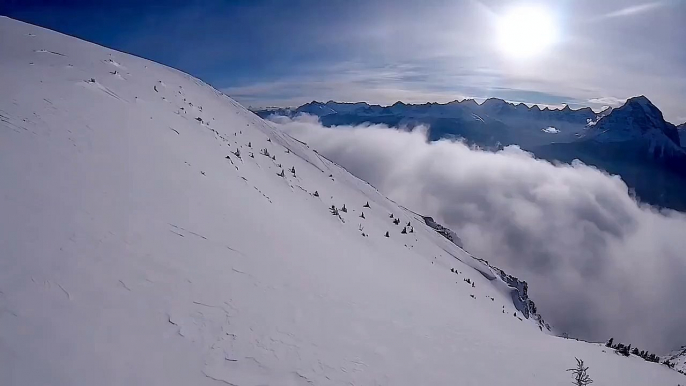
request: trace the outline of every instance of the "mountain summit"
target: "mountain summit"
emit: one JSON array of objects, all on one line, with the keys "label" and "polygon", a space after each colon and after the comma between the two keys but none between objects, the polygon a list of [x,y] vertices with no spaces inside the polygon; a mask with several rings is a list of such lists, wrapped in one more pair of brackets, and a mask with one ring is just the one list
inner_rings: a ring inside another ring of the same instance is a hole
[{"label": "mountain summit", "polygon": [[675,155],[684,153],[680,146],[679,133],[674,125],[664,120],[662,113],[646,96],[639,96],[628,99],[624,105],[615,109],[609,114],[601,118],[596,124],[592,125],[586,134],[585,139],[601,142],[643,141],[648,147],[650,152],[656,157]]}]

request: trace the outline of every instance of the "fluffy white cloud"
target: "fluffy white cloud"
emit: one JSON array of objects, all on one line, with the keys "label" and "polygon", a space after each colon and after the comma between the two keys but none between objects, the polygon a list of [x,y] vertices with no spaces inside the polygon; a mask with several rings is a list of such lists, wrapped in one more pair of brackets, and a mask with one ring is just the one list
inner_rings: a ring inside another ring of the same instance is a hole
[{"label": "fluffy white cloud", "polygon": [[314,117],[301,116],[294,120],[275,118],[275,124],[292,135],[307,142],[321,153],[372,184],[393,199],[419,212],[434,216],[457,232],[470,252],[487,259],[529,282],[531,295],[546,318],[560,330],[585,339],[605,340],[611,337],[659,352],[686,343],[686,308],[680,306],[686,296],[686,215],[670,211],[660,211],[636,202],[621,179],[580,163],[558,166],[538,159],[514,146],[495,153],[471,149],[460,142],[449,141],[427,142],[425,128],[403,131],[376,125],[369,126],[324,128]]}]

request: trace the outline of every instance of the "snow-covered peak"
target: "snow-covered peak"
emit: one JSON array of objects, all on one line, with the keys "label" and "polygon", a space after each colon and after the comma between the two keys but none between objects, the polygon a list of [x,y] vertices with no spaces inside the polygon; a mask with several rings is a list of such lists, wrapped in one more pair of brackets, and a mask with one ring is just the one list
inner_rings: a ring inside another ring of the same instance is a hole
[{"label": "snow-covered peak", "polygon": [[299,107],[294,111],[297,113],[304,113],[319,116],[323,116],[336,113],[336,111],[330,107],[323,103],[317,101],[313,101]]},{"label": "snow-covered peak", "polygon": [[679,144],[679,135],[675,126],[665,121],[660,110],[644,96],[638,96],[627,100],[623,106],[612,110],[609,114],[603,116],[591,126],[583,139],[599,142],[631,142],[635,144],[640,144],[648,149],[649,153],[657,157],[674,156],[686,156],[686,154]]}]

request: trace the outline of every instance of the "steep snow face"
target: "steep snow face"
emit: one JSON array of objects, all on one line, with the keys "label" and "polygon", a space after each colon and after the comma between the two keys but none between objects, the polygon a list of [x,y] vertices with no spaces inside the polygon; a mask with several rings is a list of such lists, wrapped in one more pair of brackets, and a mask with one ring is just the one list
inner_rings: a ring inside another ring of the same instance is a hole
[{"label": "steep snow face", "polygon": [[665,121],[660,110],[656,107],[644,96],[639,96],[628,100],[622,107],[613,110],[590,126],[584,138],[598,142],[640,142],[648,149],[649,153],[656,157],[681,156],[686,156],[686,152],[680,147],[680,141],[678,132],[675,126]]},{"label": "steep snow face", "polygon": [[522,319],[511,299],[511,287],[488,267],[425,225],[422,217],[402,208],[305,145],[280,132],[202,81],[170,68],[0,16],[0,214],[0,370],[3,385],[243,385],[452,384],[565,384],[575,356],[585,360],[597,384],[676,384],[685,380],[679,373],[633,358],[622,358],[598,345],[563,339],[541,332],[536,321]]}]

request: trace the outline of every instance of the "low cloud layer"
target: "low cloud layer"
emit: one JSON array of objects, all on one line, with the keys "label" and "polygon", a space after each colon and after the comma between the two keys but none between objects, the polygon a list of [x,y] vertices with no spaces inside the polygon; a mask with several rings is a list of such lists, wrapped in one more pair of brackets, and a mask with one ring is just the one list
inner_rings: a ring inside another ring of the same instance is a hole
[{"label": "low cloud layer", "polygon": [[686,309],[683,305],[686,289],[686,216],[672,211],[662,212],[635,202],[623,180],[582,164],[556,165],[538,159],[514,146],[495,153],[471,149],[459,142],[445,140],[427,143],[425,127],[405,132],[380,125],[325,128],[313,117],[301,116],[295,119],[274,118],[274,124],[295,137],[307,142],[321,153],[373,185],[391,198],[416,211],[433,216],[456,231],[469,251],[530,282],[530,293],[546,319],[560,331],[584,339],[603,341],[611,337],[662,353],[686,343]]}]

